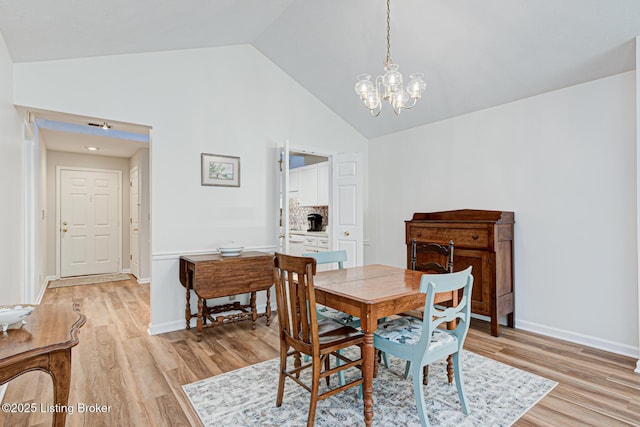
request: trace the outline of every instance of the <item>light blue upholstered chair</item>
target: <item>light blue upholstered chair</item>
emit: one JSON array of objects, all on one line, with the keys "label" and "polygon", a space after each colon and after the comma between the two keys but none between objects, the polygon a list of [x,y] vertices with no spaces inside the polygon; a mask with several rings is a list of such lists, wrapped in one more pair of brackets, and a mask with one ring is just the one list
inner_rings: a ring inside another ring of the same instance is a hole
[{"label": "light blue upholstered chair", "polygon": [[[341,311],[318,304],[317,307],[317,312],[318,320],[329,318],[349,326],[357,328],[360,326],[360,319],[351,315],[345,313]],[[345,250],[335,250],[337,251],[332,251],[308,253],[303,253],[302,257],[311,257],[315,259],[317,265],[324,264],[337,264],[339,270],[344,268],[344,262],[347,261],[347,254]]]},{"label": "light blue upholstered chair", "polygon": [[[325,318],[329,318],[350,327],[356,328],[360,328],[360,319],[358,318],[343,312],[317,303],[316,308],[317,317],[319,321]],[[344,268],[344,264],[347,260],[347,254],[345,250],[337,250],[335,251],[331,251],[308,253],[304,253],[300,256],[307,257],[311,257],[315,259],[317,265],[322,264],[337,264],[339,270]],[[389,365],[387,356],[383,352],[382,357],[384,365],[388,368]],[[344,385],[344,376],[343,372],[339,372],[339,381],[340,385]],[[340,364],[340,360],[338,360],[338,364]]]},{"label": "light blue upholstered chair", "polygon": [[[453,354],[454,377],[459,398],[464,413],[469,414],[467,400],[465,395],[461,367],[461,351],[469,328],[471,301],[471,294],[473,283],[472,266],[463,271],[447,274],[424,274],[421,279],[420,291],[427,294],[424,309],[424,320],[408,317],[397,318],[380,324],[374,335],[374,344],[376,348],[386,353],[408,361],[407,368],[411,372],[418,413],[423,426],[429,426],[422,381],[422,367]],[[435,293],[457,291],[461,298],[457,307],[441,308],[434,305]],[[457,321],[457,327],[452,330],[443,329],[438,327],[452,321]]]}]

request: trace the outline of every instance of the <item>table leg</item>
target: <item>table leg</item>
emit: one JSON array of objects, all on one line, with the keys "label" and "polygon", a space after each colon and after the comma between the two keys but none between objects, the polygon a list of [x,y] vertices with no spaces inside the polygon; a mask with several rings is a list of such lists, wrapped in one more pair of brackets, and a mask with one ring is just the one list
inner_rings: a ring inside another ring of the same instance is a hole
[{"label": "table leg", "polygon": [[364,418],[366,427],[372,425],[373,417],[373,400],[372,396],[373,392],[373,379],[375,354],[373,333],[375,330],[375,319],[372,326],[368,324],[372,322],[366,322],[367,324],[363,325],[365,330],[364,337],[364,344],[362,349],[363,355],[363,365],[362,367],[363,383]]},{"label": "table leg", "polygon": [[209,314],[207,303],[207,300],[203,298],[202,300],[203,304],[202,315],[203,324],[203,328],[206,327],[207,323],[207,317]]},{"label": "table leg", "polygon": [[272,312],[270,304],[270,289],[266,289],[266,325],[268,326],[270,325],[271,317]]},{"label": "table leg", "polygon": [[252,329],[255,330],[256,328],[256,323],[258,316],[256,304],[256,292],[251,292],[250,297],[250,302],[252,317]]},{"label": "table leg", "polygon": [[199,297],[198,298],[198,304],[197,325],[197,341],[200,342],[202,338],[203,325],[204,305],[204,299]]},{"label": "table leg", "polygon": [[189,284],[187,284],[186,289],[186,303],[185,310],[186,330],[190,330],[191,309],[190,306],[190,288]]},{"label": "table leg", "polygon": [[[67,407],[68,401],[71,378],[71,348],[52,352],[49,356],[49,364],[48,371],[52,377],[53,387],[53,402],[56,407]],[[53,413],[53,426],[58,427],[65,427],[66,412],[64,409]]]}]

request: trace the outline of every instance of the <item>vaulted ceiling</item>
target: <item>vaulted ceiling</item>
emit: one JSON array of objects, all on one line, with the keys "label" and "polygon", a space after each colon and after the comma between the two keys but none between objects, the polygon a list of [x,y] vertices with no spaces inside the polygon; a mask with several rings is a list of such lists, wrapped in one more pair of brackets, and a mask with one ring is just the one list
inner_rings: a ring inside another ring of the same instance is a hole
[{"label": "vaulted ceiling", "polygon": [[635,37],[640,34],[640,0],[391,0],[391,57],[406,77],[413,72],[423,72],[428,88],[417,106],[396,117],[386,105],[380,117],[372,118],[352,89],[357,77],[361,73],[381,74],[386,47],[386,0],[188,0],[32,0],[26,1],[0,0],[0,29],[14,62],[24,62],[250,43],[366,137],[371,138],[634,69],[635,65]]}]

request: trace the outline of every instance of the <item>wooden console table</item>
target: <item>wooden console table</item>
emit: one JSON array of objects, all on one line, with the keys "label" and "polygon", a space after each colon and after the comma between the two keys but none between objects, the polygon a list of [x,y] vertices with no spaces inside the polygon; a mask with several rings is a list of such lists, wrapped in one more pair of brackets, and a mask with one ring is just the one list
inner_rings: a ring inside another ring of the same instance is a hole
[{"label": "wooden console table", "polygon": [[[271,313],[270,300],[270,289],[273,284],[273,254],[253,251],[248,251],[234,257],[224,257],[219,254],[210,254],[187,256],[180,256],[180,282],[186,289],[186,306],[185,310],[186,330],[190,329],[190,318],[197,317],[197,341],[201,341],[203,329],[228,323],[251,319],[255,330],[257,317],[266,316],[268,326],[270,322]],[[251,293],[250,303],[246,305],[235,303],[208,307],[206,300],[245,293]],[[258,315],[256,305],[256,291],[266,290],[267,300],[265,313]],[[190,292],[193,288],[198,298],[198,312],[192,314],[190,302]],[[216,314],[231,311],[239,311],[234,314],[214,316]]]},{"label": "wooden console table", "polygon": [[[62,306],[57,304],[44,304],[36,307],[30,316],[25,318],[27,323],[20,329],[10,329],[0,337],[0,384],[3,384],[29,371],[39,370],[49,373],[53,382],[53,404],[57,407],[66,407],[68,403],[71,377],[71,348],[78,344],[78,332],[86,321],[86,317],[79,312],[78,305],[74,303],[72,311],[67,305]],[[66,411],[54,411],[52,425],[61,427],[65,426]]]}]

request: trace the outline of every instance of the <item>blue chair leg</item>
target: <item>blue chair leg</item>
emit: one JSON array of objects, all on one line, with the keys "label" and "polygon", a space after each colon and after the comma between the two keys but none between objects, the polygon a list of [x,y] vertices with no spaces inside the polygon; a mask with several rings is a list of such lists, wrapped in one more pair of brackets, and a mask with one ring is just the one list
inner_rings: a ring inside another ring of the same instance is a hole
[{"label": "blue chair leg", "polygon": [[408,379],[410,375],[411,371],[411,363],[410,361],[406,361],[405,371],[404,375],[404,379]]},{"label": "blue chair leg", "polygon": [[388,356],[385,352],[381,352],[382,357],[382,361],[385,367],[385,368],[389,368],[390,365],[389,364]]},{"label": "blue chair leg", "polygon": [[429,427],[428,417],[425,405],[424,388],[422,381],[422,367],[416,363],[411,370],[413,376],[412,380],[417,409],[420,420],[423,427]]},{"label": "blue chair leg", "polygon": [[457,390],[461,404],[464,414],[469,415],[468,404],[464,390],[464,385],[462,376],[461,367],[460,352],[453,353],[454,376]]},{"label": "blue chair leg", "polygon": [[[344,371],[339,371],[338,373],[339,381],[339,385],[341,386],[345,385]],[[336,358],[337,362],[337,366],[341,366],[342,364],[342,360],[338,358]],[[342,350],[338,350],[337,352],[338,354],[342,354]]]}]

